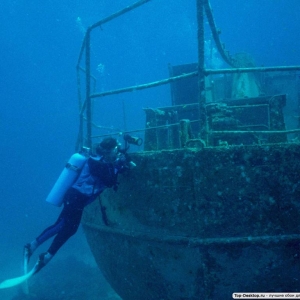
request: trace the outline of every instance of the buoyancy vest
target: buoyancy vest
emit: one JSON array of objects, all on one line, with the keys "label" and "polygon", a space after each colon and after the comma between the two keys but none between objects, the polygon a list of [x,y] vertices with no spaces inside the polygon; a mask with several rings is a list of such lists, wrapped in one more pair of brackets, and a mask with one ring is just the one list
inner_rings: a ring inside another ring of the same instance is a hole
[{"label": "buoyancy vest", "polygon": [[95,159],[92,157],[90,157],[87,162],[92,176],[98,177],[103,184],[108,187],[112,187],[116,185],[117,183],[117,179],[118,171],[115,167],[113,163],[105,162],[102,157],[99,159]]}]

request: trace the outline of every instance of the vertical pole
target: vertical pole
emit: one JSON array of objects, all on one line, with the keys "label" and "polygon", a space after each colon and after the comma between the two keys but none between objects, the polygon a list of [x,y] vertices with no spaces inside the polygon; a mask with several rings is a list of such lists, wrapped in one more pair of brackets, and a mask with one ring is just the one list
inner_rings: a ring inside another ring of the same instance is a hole
[{"label": "vertical pole", "polygon": [[88,28],[86,34],[86,57],[85,62],[86,68],[86,109],[87,129],[87,137],[86,146],[90,148],[92,147],[92,142],[91,138],[92,134],[92,109],[90,93],[91,89],[90,63],[90,40],[91,30],[92,29]]},{"label": "vertical pole", "polygon": [[204,65],[205,61],[204,52],[204,38],[205,40],[204,33],[204,0],[197,0],[197,15],[198,29],[197,33],[198,43],[198,98],[200,117],[199,115],[200,123],[200,138],[206,141],[206,116],[205,105],[206,101],[205,96],[205,86]]},{"label": "vertical pole", "polygon": [[[78,135],[75,148],[75,151],[79,151],[83,145],[83,116],[81,112],[79,115],[79,128]],[[81,91],[80,70],[80,69],[78,65],[77,65],[76,69],[77,79],[77,86],[78,102],[79,112],[83,111],[82,110],[82,106]]]}]

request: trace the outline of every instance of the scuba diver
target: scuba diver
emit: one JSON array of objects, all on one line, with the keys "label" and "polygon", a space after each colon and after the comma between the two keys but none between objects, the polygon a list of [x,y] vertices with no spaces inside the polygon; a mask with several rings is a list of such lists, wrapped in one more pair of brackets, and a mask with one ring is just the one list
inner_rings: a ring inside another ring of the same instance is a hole
[{"label": "scuba diver", "polygon": [[53,236],[55,237],[47,252],[40,254],[38,260],[33,269],[33,275],[38,272],[50,261],[60,248],[70,237],[76,233],[80,223],[84,207],[92,202],[107,188],[112,188],[116,190],[118,185],[117,178],[118,174],[130,169],[135,165],[130,159],[126,152],[128,148],[124,150],[120,149],[120,145],[117,140],[111,137],[104,138],[95,148],[96,156],[90,155],[85,159],[79,174],[70,188],[68,188],[62,200],[64,206],[57,220],[54,224],[47,228],[36,238],[32,242],[28,243],[24,246],[24,264],[28,264],[30,258],[34,252],[40,245]]}]

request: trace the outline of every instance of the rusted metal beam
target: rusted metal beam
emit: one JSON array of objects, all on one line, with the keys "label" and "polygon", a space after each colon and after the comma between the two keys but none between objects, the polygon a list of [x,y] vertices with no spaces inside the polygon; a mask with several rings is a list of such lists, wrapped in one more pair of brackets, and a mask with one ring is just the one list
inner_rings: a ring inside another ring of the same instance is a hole
[{"label": "rusted metal beam", "polygon": [[199,134],[202,139],[206,140],[206,114],[205,105],[206,101],[205,88],[205,81],[204,66],[205,62],[204,43],[205,38],[204,35],[204,0],[197,0],[197,16],[198,28],[197,32],[198,46],[198,91],[199,113],[199,118],[200,122],[199,126],[200,130]]}]

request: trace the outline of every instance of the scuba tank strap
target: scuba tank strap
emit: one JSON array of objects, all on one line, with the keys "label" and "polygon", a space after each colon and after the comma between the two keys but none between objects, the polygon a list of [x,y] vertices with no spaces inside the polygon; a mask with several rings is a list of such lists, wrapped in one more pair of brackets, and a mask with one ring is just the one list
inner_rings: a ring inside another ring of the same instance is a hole
[{"label": "scuba tank strap", "polygon": [[81,171],[87,160],[86,156],[79,153],[74,153],[70,158],[68,162],[65,166],[63,170],[46,199],[46,201],[52,204],[57,206],[61,206],[62,205],[64,196],[67,190],[68,190],[78,177]]},{"label": "scuba tank strap", "polygon": [[[70,161],[66,163],[65,168],[76,172],[79,173],[81,172],[86,161],[85,161],[81,164],[78,166],[73,163],[73,165]],[[79,154],[87,160],[90,155],[90,149],[86,147],[82,147],[82,150],[77,154]]]},{"label": "scuba tank strap", "polygon": [[81,168],[80,168],[75,165],[73,165],[68,162],[65,167],[68,169],[69,169],[76,172],[81,173],[79,172],[83,169]]}]

